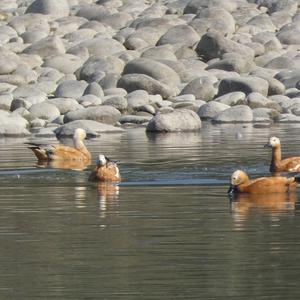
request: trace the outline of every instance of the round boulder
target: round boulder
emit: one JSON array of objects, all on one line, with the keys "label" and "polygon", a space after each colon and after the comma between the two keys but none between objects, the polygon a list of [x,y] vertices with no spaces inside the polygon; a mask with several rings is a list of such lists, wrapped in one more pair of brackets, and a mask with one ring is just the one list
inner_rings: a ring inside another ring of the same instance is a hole
[{"label": "round boulder", "polygon": [[237,123],[252,122],[253,120],[253,114],[252,109],[245,105],[238,105],[229,108],[221,112],[214,117],[213,120],[216,123]]},{"label": "round boulder", "polygon": [[170,132],[191,131],[198,131],[201,127],[201,120],[197,114],[194,111],[186,109],[179,109],[169,113],[159,113],[150,120],[146,128],[146,131],[151,132]]}]

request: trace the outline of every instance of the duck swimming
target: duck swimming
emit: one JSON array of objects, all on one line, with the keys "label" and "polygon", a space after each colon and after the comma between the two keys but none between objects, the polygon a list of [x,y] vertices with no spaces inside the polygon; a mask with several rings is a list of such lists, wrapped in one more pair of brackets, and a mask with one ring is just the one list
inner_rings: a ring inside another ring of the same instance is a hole
[{"label": "duck swimming", "polygon": [[281,153],[281,146],[280,139],[276,137],[271,137],[265,147],[269,147],[272,148],[272,157],[270,167],[270,172],[300,172],[300,157],[291,157],[283,159],[282,160]]},{"label": "duck swimming", "polygon": [[86,132],[83,128],[78,128],[74,131],[73,140],[74,147],[70,147],[65,145],[60,144],[46,145],[30,143],[31,147],[27,147],[32,150],[36,156],[39,161],[69,160],[78,161],[90,162],[91,158],[91,155],[82,141],[86,138]]},{"label": "duck swimming", "polygon": [[95,168],[91,173],[89,177],[90,182],[91,181],[102,181],[100,182],[107,181],[112,181],[116,182],[121,181],[121,178],[119,170],[117,163],[112,161],[104,155],[100,154],[98,159],[97,164]]},{"label": "duck swimming", "polygon": [[240,170],[237,170],[232,174],[231,179],[231,183],[230,187],[228,191],[229,194],[236,193],[264,194],[273,193],[283,193],[295,190],[297,186],[300,182],[300,178],[294,177],[287,178],[287,177],[280,176],[266,177],[262,177],[251,180],[245,172]]}]

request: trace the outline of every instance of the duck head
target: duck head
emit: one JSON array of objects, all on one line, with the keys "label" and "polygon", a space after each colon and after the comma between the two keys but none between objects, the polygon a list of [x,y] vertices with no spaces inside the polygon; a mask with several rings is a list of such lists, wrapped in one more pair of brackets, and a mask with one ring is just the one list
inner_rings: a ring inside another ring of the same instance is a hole
[{"label": "duck head", "polygon": [[270,138],[267,144],[264,145],[264,147],[275,148],[280,146],[280,139],[276,137],[270,137]]},{"label": "duck head", "polygon": [[236,170],[231,176],[231,181],[230,186],[228,192],[230,194],[232,194],[237,191],[237,187],[242,184],[248,181],[249,179],[248,175],[243,171],[241,170]]}]

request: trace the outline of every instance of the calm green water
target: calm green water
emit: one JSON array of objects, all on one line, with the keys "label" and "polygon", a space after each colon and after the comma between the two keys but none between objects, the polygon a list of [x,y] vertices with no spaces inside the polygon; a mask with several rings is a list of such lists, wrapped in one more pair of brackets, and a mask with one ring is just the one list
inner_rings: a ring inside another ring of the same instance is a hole
[{"label": "calm green water", "polygon": [[25,139],[0,139],[0,146],[0,276],[0,299],[192,299],[298,299],[300,295],[299,279],[300,271],[300,219],[299,208],[300,190],[294,194],[239,198],[231,202],[226,193],[230,175],[237,167],[246,170],[253,177],[268,174],[270,151],[262,148],[270,135],[281,137],[284,156],[300,154],[299,125],[264,128],[254,128],[250,125],[242,126],[206,126],[199,133],[146,136],[144,129],[132,129],[123,134],[105,135],[87,142],[95,160],[99,152],[118,160],[124,180],[119,186],[102,186],[86,182],[91,167],[83,171],[36,168],[34,155],[24,145]]}]

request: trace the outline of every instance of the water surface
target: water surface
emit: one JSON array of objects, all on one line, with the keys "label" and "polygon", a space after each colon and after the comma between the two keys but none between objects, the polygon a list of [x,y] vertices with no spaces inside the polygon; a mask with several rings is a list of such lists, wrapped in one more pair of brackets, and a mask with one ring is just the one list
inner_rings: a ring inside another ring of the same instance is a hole
[{"label": "water surface", "polygon": [[284,156],[300,154],[299,125],[284,125],[267,128],[257,128],[250,125],[206,126],[198,133],[146,135],[143,129],[132,129],[122,134],[106,135],[87,141],[87,146],[91,149],[94,162],[99,152],[119,161],[123,182],[119,185],[99,185],[86,181],[92,166],[83,171],[36,167],[36,159],[24,144],[29,139],[0,139],[0,265],[2,271],[0,277],[0,299],[236,299],[298,299],[300,295],[299,281],[300,267],[299,237],[300,233],[299,204],[300,191],[287,195],[273,195],[241,198],[230,201],[226,193],[230,175],[235,169],[242,168],[253,177],[267,175],[271,152],[263,147],[272,134],[281,138]]}]

